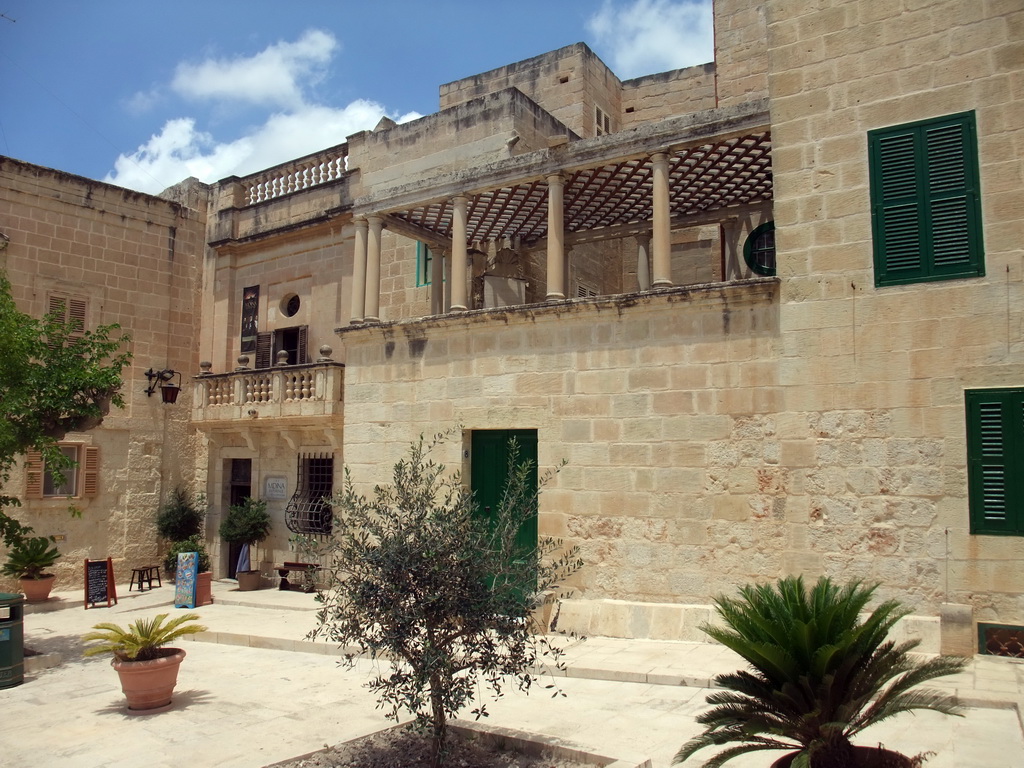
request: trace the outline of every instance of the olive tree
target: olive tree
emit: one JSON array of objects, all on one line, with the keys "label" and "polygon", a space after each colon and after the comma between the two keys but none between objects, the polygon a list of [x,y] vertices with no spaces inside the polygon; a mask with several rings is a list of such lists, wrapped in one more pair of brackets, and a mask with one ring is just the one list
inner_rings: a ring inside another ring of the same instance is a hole
[{"label": "olive tree", "polygon": [[[0,421],[0,487],[6,487],[18,456],[30,449],[38,450],[49,470],[57,471],[73,466],[74,462],[59,450],[58,441],[71,431],[83,431],[99,425],[111,406],[123,407],[121,371],[131,358],[127,348],[128,336],[116,336],[117,325],[102,326],[90,331],[75,323],[66,323],[54,313],[37,319],[18,310],[6,275],[0,272],[0,409],[5,417]],[[0,494],[0,539],[10,548],[32,530],[6,512],[5,508],[20,506],[20,502],[15,496]]]},{"label": "olive tree", "polygon": [[[482,683],[499,696],[507,684],[527,692],[536,681],[535,666],[544,656],[557,667],[561,649],[543,634],[537,619],[538,609],[561,596],[555,592],[582,564],[576,548],[564,550],[560,542],[544,538],[529,549],[515,544],[518,529],[537,509],[539,491],[558,469],[554,469],[534,485],[530,463],[518,463],[515,445],[501,504],[488,516],[481,515],[459,474],[430,459],[430,451],[450,435],[443,433],[427,444],[422,437],[394,467],[392,484],[375,487],[370,498],[357,494],[348,471],[342,492],[336,496],[336,532],[326,573],[327,586],[319,594],[318,627],[310,635],[358,649],[347,656],[348,665],[354,664],[357,653],[390,662],[368,685],[394,720],[403,710],[414,714],[419,725],[429,730],[432,739],[431,764],[439,767],[444,753],[447,720],[473,702]],[[485,704],[478,702],[471,712],[478,718],[487,714]]]}]

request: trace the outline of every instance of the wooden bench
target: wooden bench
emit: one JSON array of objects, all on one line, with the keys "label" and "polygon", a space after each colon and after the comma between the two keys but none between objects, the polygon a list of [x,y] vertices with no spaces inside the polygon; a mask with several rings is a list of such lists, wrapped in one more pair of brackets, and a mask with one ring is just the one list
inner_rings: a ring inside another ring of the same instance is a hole
[{"label": "wooden bench", "polygon": [[288,579],[290,571],[297,571],[305,573],[312,573],[320,568],[319,564],[314,563],[294,562],[285,562],[281,564],[275,564],[274,567],[280,577],[279,590],[289,591],[292,586]]},{"label": "wooden bench", "polygon": [[162,587],[159,566],[142,566],[144,567],[133,568],[130,583],[129,591],[132,591],[133,587],[137,586],[140,592],[145,591],[146,588],[152,589],[154,580],[157,582],[156,587]]}]

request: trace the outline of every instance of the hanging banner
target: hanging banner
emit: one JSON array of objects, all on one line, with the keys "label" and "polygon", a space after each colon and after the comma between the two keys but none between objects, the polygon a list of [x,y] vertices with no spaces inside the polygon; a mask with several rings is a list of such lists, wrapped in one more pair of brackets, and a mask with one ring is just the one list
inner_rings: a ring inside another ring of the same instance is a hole
[{"label": "hanging banner", "polygon": [[198,560],[198,553],[194,552],[178,553],[175,581],[175,608],[183,608],[194,609],[196,602],[196,584]]},{"label": "hanging banner", "polygon": [[258,285],[244,288],[242,302],[240,351],[243,353],[254,352],[256,348],[258,323],[258,314],[260,287]]}]

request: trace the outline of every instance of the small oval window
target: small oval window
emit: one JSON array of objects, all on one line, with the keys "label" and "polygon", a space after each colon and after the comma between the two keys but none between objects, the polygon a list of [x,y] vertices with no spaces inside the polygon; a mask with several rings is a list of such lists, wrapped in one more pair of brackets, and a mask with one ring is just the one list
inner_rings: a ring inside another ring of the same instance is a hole
[{"label": "small oval window", "polygon": [[776,254],[774,221],[769,221],[755,228],[750,234],[744,244],[744,258],[747,264],[755,274],[766,276],[774,276],[776,272]]},{"label": "small oval window", "polygon": [[282,313],[287,317],[293,317],[299,310],[301,303],[299,296],[294,294],[291,294],[284,299],[281,304]]}]

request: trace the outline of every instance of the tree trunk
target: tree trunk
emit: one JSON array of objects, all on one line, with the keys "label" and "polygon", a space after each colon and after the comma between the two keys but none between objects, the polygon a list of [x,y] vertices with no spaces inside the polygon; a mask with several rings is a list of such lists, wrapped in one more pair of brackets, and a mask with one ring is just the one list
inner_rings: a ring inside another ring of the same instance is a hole
[{"label": "tree trunk", "polygon": [[432,675],[430,681],[430,692],[433,728],[430,761],[430,768],[441,768],[443,754],[445,750],[446,732],[446,719],[441,692],[442,684],[438,675]]}]

